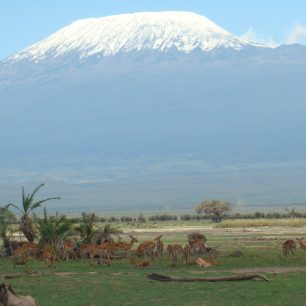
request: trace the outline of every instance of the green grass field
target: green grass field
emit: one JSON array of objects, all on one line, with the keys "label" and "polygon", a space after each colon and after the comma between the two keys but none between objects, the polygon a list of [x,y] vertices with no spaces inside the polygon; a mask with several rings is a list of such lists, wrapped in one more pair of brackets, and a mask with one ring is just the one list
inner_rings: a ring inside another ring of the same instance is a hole
[{"label": "green grass field", "polygon": [[[4,275],[19,273],[18,277],[7,280],[19,294],[25,295],[29,294],[36,298],[40,306],[59,306],[142,305],[215,305],[306,305],[306,253],[298,247],[296,255],[293,259],[283,257],[281,249],[282,242],[289,238],[302,237],[306,231],[305,227],[293,227],[221,228],[205,227],[200,231],[206,234],[210,246],[217,247],[221,254],[217,261],[217,266],[207,269],[181,263],[174,267],[170,267],[170,263],[166,256],[161,259],[156,259],[152,264],[153,269],[142,269],[136,268],[127,260],[113,261],[111,266],[96,265],[92,267],[85,261],[57,262],[57,269],[46,268],[42,262],[32,260],[29,265],[31,271],[42,272],[35,277],[24,273],[24,267],[14,269],[9,259],[0,258],[1,272]],[[267,276],[270,281],[254,280],[235,282],[201,283],[165,283],[148,280],[146,275],[153,272],[174,276],[194,277],[207,276],[230,275],[249,272],[259,272]],[[139,229],[133,229],[133,234],[142,240],[149,239],[162,231],[165,243],[186,243],[186,233],[193,229],[175,227],[171,229],[169,223],[163,228],[156,227],[152,229],[148,227]],[[239,250],[243,253],[242,257],[229,257],[230,252]]]}]

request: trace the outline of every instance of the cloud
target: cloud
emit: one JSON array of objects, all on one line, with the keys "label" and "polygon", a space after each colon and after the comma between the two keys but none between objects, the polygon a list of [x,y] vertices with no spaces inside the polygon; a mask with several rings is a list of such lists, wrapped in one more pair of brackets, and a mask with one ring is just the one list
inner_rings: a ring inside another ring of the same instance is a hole
[{"label": "cloud", "polygon": [[306,27],[300,24],[298,24],[291,30],[290,34],[287,37],[285,41],[287,44],[291,44],[298,43],[306,44]]},{"label": "cloud", "polygon": [[279,43],[277,43],[270,37],[265,37],[259,34],[252,28],[251,28],[239,37],[241,39],[247,42],[257,43],[257,44],[273,48],[279,46]]}]

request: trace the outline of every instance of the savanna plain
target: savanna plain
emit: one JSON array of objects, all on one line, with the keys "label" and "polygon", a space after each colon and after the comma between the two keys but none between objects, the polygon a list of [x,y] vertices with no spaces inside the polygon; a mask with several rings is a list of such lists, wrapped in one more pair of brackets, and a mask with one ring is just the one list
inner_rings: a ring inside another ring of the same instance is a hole
[{"label": "savanna plain", "polygon": [[[182,245],[188,244],[187,235],[193,232],[203,233],[207,239],[207,245],[217,250],[216,265],[206,268],[188,264],[180,260],[174,265],[166,254],[149,260],[150,266],[142,268],[136,267],[128,257],[111,261],[110,266],[95,263],[91,266],[86,259],[56,260],[56,267],[48,267],[40,260],[29,260],[27,272],[24,266],[18,266],[14,268],[10,258],[0,258],[1,273],[16,291],[20,295],[30,295],[34,297],[39,305],[50,306],[146,305],[302,305],[306,305],[306,253],[298,244],[294,255],[283,256],[282,244],[289,239],[294,240],[305,235],[306,225],[303,219],[271,220],[270,226],[263,226],[250,220],[243,221],[239,220],[225,221],[216,224],[208,221],[190,222],[173,221],[165,222],[150,222],[135,225],[121,222],[117,225],[123,231],[120,235],[123,241],[129,241],[129,234],[137,238],[139,243],[150,240],[161,234],[165,246],[176,243]],[[199,277],[239,275],[251,273],[258,273],[265,276],[269,280],[255,279],[243,281],[203,282],[161,282],[148,279],[147,275],[152,273],[157,273],[169,276],[190,278]],[[137,247],[136,243],[133,248]]]}]

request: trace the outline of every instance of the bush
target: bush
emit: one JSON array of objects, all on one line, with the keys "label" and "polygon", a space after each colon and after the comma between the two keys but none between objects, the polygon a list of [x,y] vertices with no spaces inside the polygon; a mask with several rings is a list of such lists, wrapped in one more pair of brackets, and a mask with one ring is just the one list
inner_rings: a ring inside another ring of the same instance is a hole
[{"label": "bush", "polygon": [[134,218],[124,216],[120,217],[120,221],[123,222],[131,222],[134,220],[132,219]]},{"label": "bush", "polygon": [[188,214],[184,214],[186,215],[182,215],[180,218],[181,220],[186,221],[192,220],[192,216]]}]

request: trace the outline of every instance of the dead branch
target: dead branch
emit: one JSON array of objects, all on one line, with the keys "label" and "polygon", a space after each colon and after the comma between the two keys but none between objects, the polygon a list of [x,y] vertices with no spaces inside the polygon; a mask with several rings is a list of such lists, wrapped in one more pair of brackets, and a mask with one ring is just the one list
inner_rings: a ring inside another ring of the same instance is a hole
[{"label": "dead branch", "polygon": [[239,275],[227,276],[207,277],[193,278],[177,277],[167,276],[155,273],[147,275],[149,279],[158,281],[169,282],[173,281],[176,282],[208,282],[229,281],[239,281],[255,279],[260,279],[265,281],[269,281],[264,275],[258,274],[249,274]]}]

